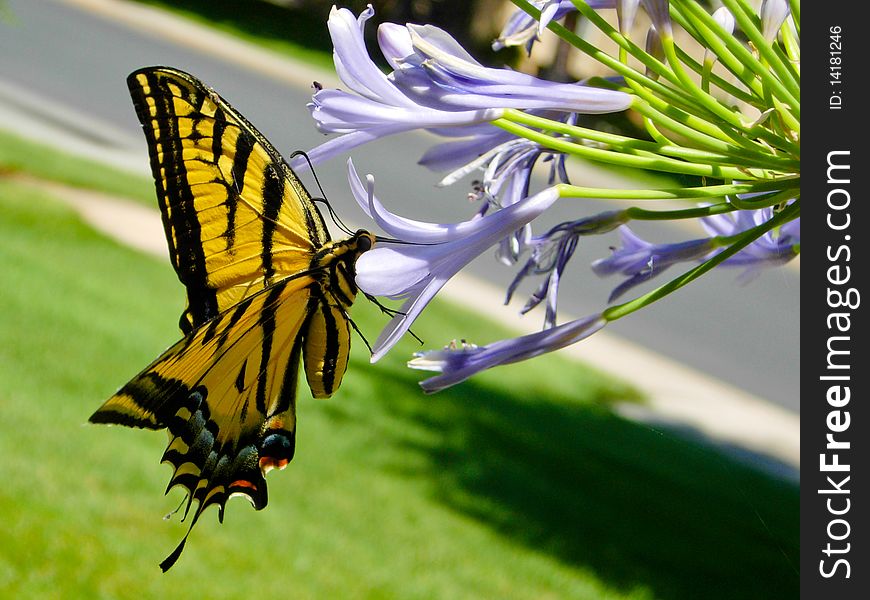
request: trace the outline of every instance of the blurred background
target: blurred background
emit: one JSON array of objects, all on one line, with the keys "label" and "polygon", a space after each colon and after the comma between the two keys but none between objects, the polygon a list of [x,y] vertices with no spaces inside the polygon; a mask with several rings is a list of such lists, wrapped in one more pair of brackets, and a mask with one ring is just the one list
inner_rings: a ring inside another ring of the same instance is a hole
[{"label": "blurred background", "polygon": [[[423,397],[404,361],[419,346],[407,339],[383,362],[370,366],[364,345],[357,342],[345,384],[335,399],[315,402],[301,391],[297,457],[287,471],[269,477],[271,505],[260,514],[232,500],[223,526],[207,512],[179,562],[166,576],[156,567],[187,530],[177,519],[160,520],[182,500],[177,490],[162,498],[169,470],[157,464],[166,443],[162,434],[83,425],[98,405],[177,338],[184,293],[166,259],[127,247],[130,217],[143,233],[153,221],[155,204],[145,145],[124,81],[129,72],[146,65],[168,64],[192,72],[223,95],[286,155],[322,142],[305,108],[313,80],[336,86],[326,25],[330,3],[245,1],[9,0],[0,3],[0,263],[6,278],[0,292],[0,406],[3,410],[0,509],[7,523],[0,533],[0,591],[13,597],[236,597],[253,591],[294,597],[405,598],[792,598],[797,591],[799,360],[799,268],[795,265],[764,273],[745,288],[734,283],[738,272],[721,269],[606,331],[617,346],[588,346],[585,364],[566,352],[488,373],[441,394]],[[489,48],[513,6],[506,1],[419,1],[374,3],[377,21],[438,23],[482,61],[569,80],[592,74],[553,43],[541,43],[533,56]],[[393,210],[418,219],[454,221],[469,215],[466,184],[436,189],[440,176],[415,165],[433,138],[415,134],[381,140],[352,154],[359,172],[374,173],[379,197]],[[482,290],[500,292],[514,275],[487,256],[471,265],[471,277],[428,310],[414,330],[431,348],[458,337],[485,342],[537,327],[542,317],[531,312],[520,326],[513,319],[521,303],[496,311]],[[613,239],[591,240],[578,251],[559,300],[566,319],[600,310],[615,282],[595,278],[587,263],[608,253]],[[348,194],[344,157],[317,167],[318,178],[337,213],[352,226],[366,223]],[[627,185],[627,174],[577,163],[571,172],[585,185]],[[385,319],[362,301],[353,316],[369,339],[375,338]],[[655,229],[641,232],[654,241],[689,239],[699,232]],[[578,213],[573,205],[550,216],[554,223]],[[600,126],[632,127],[615,119]],[[343,3],[358,13],[365,3]]]}]

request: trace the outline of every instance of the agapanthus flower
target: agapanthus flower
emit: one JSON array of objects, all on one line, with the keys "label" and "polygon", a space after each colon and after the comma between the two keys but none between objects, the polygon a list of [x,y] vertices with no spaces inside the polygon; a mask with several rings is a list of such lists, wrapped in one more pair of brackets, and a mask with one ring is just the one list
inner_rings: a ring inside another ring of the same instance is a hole
[{"label": "agapanthus flower", "polygon": [[629,35],[634,23],[640,0],[616,0],[616,7],[619,27],[619,31],[624,35]]},{"label": "agapanthus flower", "polygon": [[[755,210],[742,210],[702,218],[701,223],[709,236],[675,243],[654,244],[641,239],[626,225],[620,227],[621,247],[614,250],[610,257],[592,262],[592,269],[598,276],[606,276],[618,273],[628,277],[612,291],[609,301],[613,301],[632,288],[661,274],[670,267],[679,263],[704,261],[724,250],[720,240],[740,234],[769,221],[773,215],[772,207]],[[722,266],[741,267],[745,269],[739,278],[740,283],[746,283],[758,275],[763,268],[784,264],[797,256],[796,249],[800,242],[800,218],[784,224],[779,230],[766,233],[723,262]]]},{"label": "agapanthus flower", "polygon": [[[525,45],[527,52],[531,52],[534,42],[538,40],[551,21],[557,21],[569,13],[577,10],[576,5],[570,0],[537,0],[531,3],[542,12],[540,20],[536,20],[522,9],[515,10],[510,16],[498,37],[492,44],[493,50],[499,50],[506,47]],[[617,0],[592,0],[587,3],[593,8],[614,8]]]},{"label": "agapanthus flower", "polygon": [[639,237],[625,224],[619,228],[621,246],[613,251],[611,256],[594,261],[591,266],[593,271],[601,277],[619,273],[628,278],[612,291],[608,301],[611,302],[617,299],[630,289],[659,275],[675,264],[704,259],[715,247],[714,240],[710,238],[703,238],[674,243],[654,244],[646,241]]},{"label": "agapanthus flower", "polygon": [[[551,162],[550,185],[559,182],[567,184],[568,180],[564,165],[564,155],[552,153],[535,143],[528,140],[514,138],[502,143],[447,175],[439,184],[447,186],[460,177],[478,169],[482,171],[482,178],[474,182],[475,190],[468,198],[482,202],[477,213],[482,216],[493,209],[512,205],[529,195],[532,173],[536,164],[542,160]],[[505,264],[510,265],[515,263],[531,234],[530,225],[526,224],[520,229],[512,233],[500,242],[496,255],[499,260]]]},{"label": "agapanthus flower", "polygon": [[380,243],[356,262],[356,281],[361,290],[372,295],[405,300],[397,315],[387,325],[374,344],[372,362],[377,361],[397,342],[428,303],[446,282],[470,262],[505,236],[531,221],[552,205],[559,197],[558,189],[552,187],[504,208],[481,217],[454,224],[440,224],[421,222],[401,217],[386,210],[373,194],[373,182],[370,178],[367,185],[363,185],[349,160],[348,175],[353,195],[362,208],[387,234],[403,242],[398,244]]},{"label": "agapanthus flower", "polygon": [[[655,26],[650,26],[647,32],[647,35],[645,43],[645,50],[647,54],[660,61],[664,59],[665,54],[662,44],[661,38]],[[658,74],[648,67],[645,72],[646,76],[654,79],[658,79]]]},{"label": "agapanthus flower", "polygon": [[543,301],[547,300],[544,322],[544,328],[554,327],[556,323],[559,284],[566,267],[574,253],[580,237],[608,233],[626,222],[628,217],[624,211],[608,211],[574,221],[561,223],[543,234],[528,240],[526,246],[531,249],[529,258],[509,286],[506,295],[505,304],[509,303],[515,290],[525,278],[535,275],[545,275],[543,281],[533,293],[521,311],[524,315]]},{"label": "agapanthus flower", "polygon": [[[308,105],[319,131],[341,134],[308,152],[311,162],[315,164],[337,154],[382,137],[414,129],[425,129],[444,134],[453,129],[489,122],[502,116],[504,108],[530,109],[537,108],[594,113],[622,111],[631,104],[631,96],[622,93],[578,84],[554,83],[511,70],[485,67],[475,60],[446,32],[434,26],[382,24],[378,32],[379,48],[395,71],[386,76],[369,56],[364,43],[363,28],[374,12],[371,5],[356,18],[350,10],[333,8],[328,19],[329,32],[333,42],[335,67],[340,79],[351,91],[318,89]],[[305,168],[305,162],[297,160],[291,164],[296,168]]]},{"label": "agapanthus flower", "polygon": [[653,26],[657,29],[662,37],[672,37],[672,27],[670,13],[670,4],[669,0],[641,0],[642,5],[649,16]]},{"label": "agapanthus flower", "polygon": [[[638,6],[643,6],[651,21],[645,50],[637,44],[620,44],[614,53],[552,26],[553,33],[609,68],[614,75],[594,88],[585,83],[552,83],[529,74],[483,66],[442,29],[428,25],[381,24],[377,42],[392,71],[383,74],[366,53],[362,30],[372,14],[371,6],[357,18],[347,10],[334,9],[329,19],[337,70],[346,90],[318,90],[310,106],[321,131],[340,135],[312,152],[315,161],[385,135],[420,128],[448,139],[425,153],[420,164],[443,173],[442,186],[475,174],[469,199],[481,201],[473,218],[453,224],[426,223],[402,217],[385,209],[374,196],[372,178],[365,185],[349,168],[350,188],[363,209],[395,241],[383,240],[357,261],[357,283],[364,292],[405,301],[375,343],[373,360],[379,359],[399,338],[448,279],[487,249],[497,246],[496,256],[507,265],[523,264],[507,291],[508,301],[527,277],[541,278],[521,312],[545,305],[544,328],[541,333],[479,346],[464,343],[441,351],[418,354],[411,366],[438,370],[442,374],[423,383],[429,392],[457,382],[482,369],[523,359],[581,340],[608,322],[634,313],[722,265],[743,268],[738,280],[747,281],[764,267],[785,263],[800,252],[799,190],[800,50],[797,16],[789,20],[787,0],[765,0],[758,16],[718,9],[711,17],[699,3],[659,0],[612,0],[587,3],[593,10],[615,6],[621,34],[630,35]],[[594,273],[622,276],[609,301],[681,263],[698,265],[659,287],[589,318],[561,325],[557,323],[558,292],[582,236],[618,229],[621,242],[609,257],[593,262]],[[564,163],[568,156],[634,169],[687,176],[701,183],[697,187],[653,189],[587,187],[569,183]],[[578,2],[536,0],[538,21],[518,12],[513,15],[495,46],[530,44],[554,21],[577,9],[605,35],[618,40],[612,26]],[[533,232],[533,221],[560,197],[578,198],[577,209],[589,206],[581,199],[603,199],[622,203],[615,211],[589,216],[580,214],[540,235]],[[634,234],[626,222],[699,219],[707,234],[694,240],[652,244]],[[577,114],[613,112],[633,107],[646,135],[607,131],[577,124]],[[535,195],[532,174],[549,163],[551,186]],[[706,51],[700,66],[682,46],[691,37]],[[732,34],[737,20],[742,30],[739,38]],[[783,48],[771,46],[781,32]],[[677,208],[659,203],[678,200]]]},{"label": "agapanthus flower", "polygon": [[[800,217],[785,224],[777,230],[769,231],[728,259],[721,265],[732,267],[741,267],[745,269],[739,278],[739,283],[746,283],[758,276],[763,269],[784,264],[797,256],[796,248],[800,245]],[[715,236],[729,237],[746,231],[769,221],[773,216],[774,208],[768,207],[762,209],[737,211],[703,218],[701,222],[707,232]],[[714,253],[722,250],[716,249]]]},{"label": "agapanthus flower", "polygon": [[404,28],[394,24],[383,24],[378,32],[410,43],[414,52],[395,61],[396,68],[390,77],[402,91],[420,104],[445,110],[466,108],[493,107],[524,109],[547,109],[596,114],[615,112],[627,109],[631,103],[631,97],[624,93],[590,86],[580,83],[557,83],[509,69],[486,67],[477,61],[447,32],[435,26],[407,24]]},{"label": "agapanthus flower", "polygon": [[[438,184],[442,186],[450,185],[473,172],[481,172],[480,179],[473,181],[474,190],[469,199],[482,201],[478,212],[483,215],[492,208],[509,206],[529,194],[533,171],[538,164],[549,164],[548,186],[557,183],[569,183],[565,162],[566,155],[544,147],[540,144],[524,138],[518,138],[498,128],[481,128],[477,136],[438,144],[425,153],[418,163],[436,171],[452,169]],[[531,234],[531,227],[527,225],[503,239],[496,254],[500,261],[508,265],[514,264]],[[573,113],[539,112],[529,111],[533,114],[545,115],[571,125],[575,124],[577,115]]]},{"label": "agapanthus flower", "polygon": [[[318,89],[308,106],[319,130],[324,133],[339,133],[340,137],[332,139],[307,152],[311,162],[315,164],[337,154],[382,137],[418,128],[437,127],[455,127],[489,121],[501,116],[501,110],[489,107],[483,108],[440,110],[419,105],[405,95],[380,69],[368,55],[363,34],[365,24],[375,13],[370,5],[357,19],[349,9],[332,9],[327,23],[334,48],[334,64],[339,78],[354,94],[342,90]],[[382,48],[402,52],[402,46],[382,44]],[[305,161],[295,161],[292,166],[298,169],[305,168]],[[398,57],[386,52],[388,60],[395,61]]]},{"label": "agapanthus flower", "polygon": [[420,384],[424,391],[431,393],[456,384],[483,370],[502,365],[524,360],[571,345],[588,337],[601,329],[606,323],[601,314],[596,314],[535,333],[498,341],[482,346],[464,343],[450,345],[441,350],[418,352],[408,364],[412,368],[440,372],[440,375],[424,380]]}]

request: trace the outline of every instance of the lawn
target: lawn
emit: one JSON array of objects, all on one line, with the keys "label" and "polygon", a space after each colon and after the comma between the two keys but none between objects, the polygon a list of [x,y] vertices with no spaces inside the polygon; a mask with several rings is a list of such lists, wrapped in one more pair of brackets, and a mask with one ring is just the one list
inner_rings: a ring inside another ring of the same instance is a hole
[{"label": "lawn", "polygon": [[[169,265],[121,246],[92,231],[70,210],[27,183],[0,176],[0,259],[5,277],[0,297],[0,470],[5,484],[0,491],[0,588],[10,597],[152,598],[177,597],[235,598],[252,595],[303,598],[787,598],[798,594],[798,487],[760,474],[709,448],[669,432],[622,419],[607,409],[611,402],[638,398],[630,386],[553,355],[493,371],[440,394],[424,396],[415,384],[421,375],[403,366],[416,344],[407,340],[380,363],[370,366],[364,345],[356,340],[351,366],[338,395],[320,402],[300,393],[297,456],[287,470],[270,476],[270,507],[257,513],[246,502],[231,500],[223,526],[209,510],[199,522],[179,563],[164,576],[157,566],[187,530],[177,519],[161,520],[182,500],[179,490],[162,497],[170,470],[157,463],[167,440],[161,433],[87,425],[87,418],[110,394],[174,340],[184,294]],[[151,184],[119,176],[31,144],[27,152],[9,150],[17,139],[1,136],[0,173],[23,171],[111,191],[126,186],[141,199]],[[474,314],[437,302],[414,329],[420,337],[440,343],[448,336],[490,339],[506,333]],[[355,309],[355,321],[372,340],[386,318],[363,300]]]}]

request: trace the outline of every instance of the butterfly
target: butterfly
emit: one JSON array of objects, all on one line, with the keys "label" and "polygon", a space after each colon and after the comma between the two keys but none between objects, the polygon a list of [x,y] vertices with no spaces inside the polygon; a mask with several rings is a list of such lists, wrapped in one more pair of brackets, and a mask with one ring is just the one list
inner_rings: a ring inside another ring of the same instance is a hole
[{"label": "butterfly", "polygon": [[185,518],[196,501],[190,527],[176,549],[159,565],[165,572],[177,561],[197,520],[205,508],[216,504],[221,523],[228,498],[246,496],[258,511],[267,505],[266,472],[284,468],[295,454],[295,403],[301,361],[313,397],[328,398],[339,388],[348,362],[352,322],[348,313],[358,290],[354,281],[356,259],[374,245],[375,237],[363,229],[343,240],[331,241],[323,217],[301,182],[275,148],[233,107],[194,76],[170,67],[148,67],[133,72],[126,80],[147,140],[153,177],[172,264],[187,293],[187,305],[179,322],[184,336],[114,394],[90,418],[90,422],[168,430],[170,440],[161,460],[174,468],[167,490],[180,486],[187,491]]}]

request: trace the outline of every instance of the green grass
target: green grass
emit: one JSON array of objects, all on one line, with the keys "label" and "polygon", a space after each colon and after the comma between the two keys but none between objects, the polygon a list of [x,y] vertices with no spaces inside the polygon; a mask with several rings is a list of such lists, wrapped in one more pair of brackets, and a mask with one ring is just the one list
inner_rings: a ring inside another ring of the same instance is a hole
[{"label": "green grass", "polygon": [[108,168],[102,163],[47,149],[46,145],[37,143],[4,130],[0,128],[0,176],[21,173],[62,183],[76,187],[94,189],[131,199],[148,206],[156,206],[153,181],[149,178],[122,172]]},{"label": "green grass", "polygon": [[[746,468],[708,447],[616,416],[606,408],[611,401],[636,397],[631,387],[554,356],[491,371],[444,393],[425,397],[415,384],[421,374],[404,368],[404,359],[417,346],[408,340],[373,367],[358,340],[342,390],[331,400],[315,401],[300,394],[297,456],[286,471],[270,476],[270,506],[258,513],[241,501],[230,501],[223,526],[210,510],[199,522],[179,563],[165,576],[156,567],[186,531],[186,524],[160,519],[181,500],[179,492],[161,497],[170,471],[157,463],[167,440],[161,433],[86,425],[87,417],[118,387],[176,339],[183,292],[169,266],[105,239],[34,187],[0,178],[0,260],[5,277],[0,299],[0,469],[5,484],[0,489],[0,588],[11,597],[133,598],[274,596],[300,598],[792,598],[798,591],[798,488]],[[476,316],[436,302],[414,329],[422,338],[438,343],[451,336],[491,340],[505,333]],[[361,301],[354,318],[372,339],[385,318]],[[46,162],[64,162],[46,151]]]}]

